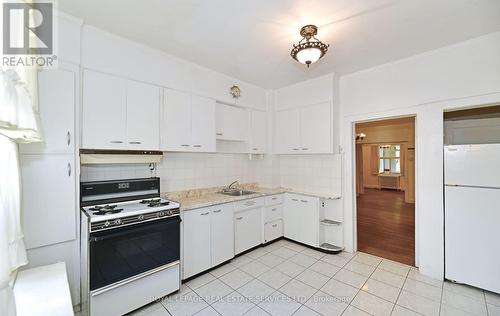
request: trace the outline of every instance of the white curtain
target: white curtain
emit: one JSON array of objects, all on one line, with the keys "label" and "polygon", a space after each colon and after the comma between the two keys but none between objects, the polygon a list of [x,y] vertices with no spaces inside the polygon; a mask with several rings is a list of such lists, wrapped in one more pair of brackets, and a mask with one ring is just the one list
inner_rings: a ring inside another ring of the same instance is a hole
[{"label": "white curtain", "polygon": [[23,238],[21,223],[21,189],[18,150],[18,143],[24,143],[41,141],[41,136],[39,132],[36,96],[36,69],[17,69],[5,70],[0,69],[0,315],[15,315],[15,305],[11,287],[13,274],[19,267],[28,263]]}]

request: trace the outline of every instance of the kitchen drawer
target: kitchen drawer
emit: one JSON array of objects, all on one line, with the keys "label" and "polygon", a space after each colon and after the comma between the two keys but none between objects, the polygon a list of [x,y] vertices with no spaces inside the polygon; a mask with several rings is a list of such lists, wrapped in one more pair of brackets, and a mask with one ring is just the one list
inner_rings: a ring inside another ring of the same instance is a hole
[{"label": "kitchen drawer", "polygon": [[277,194],[279,195],[274,195],[265,197],[265,205],[268,206],[280,204],[282,204],[283,200],[283,194]]},{"label": "kitchen drawer", "polygon": [[264,235],[265,241],[266,243],[275,239],[279,238],[283,236],[283,222],[282,219],[267,223],[265,225],[264,231],[265,229]]},{"label": "kitchen drawer", "polygon": [[236,212],[245,210],[247,209],[256,208],[260,207],[264,205],[264,199],[262,198],[255,198],[253,199],[244,200],[236,202],[235,203],[235,210]]},{"label": "kitchen drawer", "polygon": [[264,222],[266,223],[277,220],[283,218],[283,205],[276,205],[272,206],[266,206],[264,209]]}]

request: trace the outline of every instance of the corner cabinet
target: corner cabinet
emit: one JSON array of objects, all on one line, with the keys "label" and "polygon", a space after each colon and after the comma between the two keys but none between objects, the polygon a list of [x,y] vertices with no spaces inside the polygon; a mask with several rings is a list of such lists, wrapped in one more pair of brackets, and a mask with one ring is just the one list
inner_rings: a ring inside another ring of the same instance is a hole
[{"label": "corner cabinet", "polygon": [[83,78],[82,135],[82,148],[95,149],[159,150],[159,115],[160,93],[159,87],[106,74],[85,70]]},{"label": "corner cabinet", "polygon": [[283,215],[284,223],[284,237],[315,247],[318,247],[319,210],[319,198],[289,193],[285,193],[285,198]]},{"label": "corner cabinet", "polygon": [[275,112],[275,154],[312,154],[333,153],[333,127],[332,106],[330,101],[321,103],[289,109],[280,110]]},{"label": "corner cabinet", "polygon": [[215,127],[215,100],[189,94],[184,92],[168,89],[164,89],[163,107],[161,113],[161,126],[160,128],[161,150],[170,151],[197,152],[215,152],[216,148]]}]

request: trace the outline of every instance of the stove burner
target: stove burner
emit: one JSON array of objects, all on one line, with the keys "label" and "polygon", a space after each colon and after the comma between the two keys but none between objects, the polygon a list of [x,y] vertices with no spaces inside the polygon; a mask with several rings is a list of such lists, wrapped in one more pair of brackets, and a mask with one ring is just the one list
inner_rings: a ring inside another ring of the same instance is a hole
[{"label": "stove burner", "polygon": [[153,207],[166,206],[170,204],[170,202],[166,201],[162,202],[162,200],[160,199],[151,199],[147,200],[143,200],[139,203],[144,204],[148,204],[148,207]]},{"label": "stove burner", "polygon": [[113,214],[121,212],[124,209],[120,208],[115,208],[118,206],[116,205],[107,205],[103,206],[95,206],[91,208],[89,208],[90,211],[94,211],[93,214],[94,215],[100,215]]}]

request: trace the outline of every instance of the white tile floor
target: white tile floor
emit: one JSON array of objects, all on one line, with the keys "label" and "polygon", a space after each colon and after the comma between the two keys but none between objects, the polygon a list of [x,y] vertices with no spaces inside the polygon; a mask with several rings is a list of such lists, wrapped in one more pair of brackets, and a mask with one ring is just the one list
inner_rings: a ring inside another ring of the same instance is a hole
[{"label": "white tile floor", "polygon": [[230,316],[247,315],[377,315],[477,315],[500,316],[500,295],[487,292],[474,288],[428,278],[420,274],[417,269],[398,263],[363,253],[352,254],[326,255],[322,253],[285,240],[281,240],[267,246],[259,248],[235,259],[229,263],[184,284],[180,292],[132,313],[136,316],[157,315],[226,315]]}]

